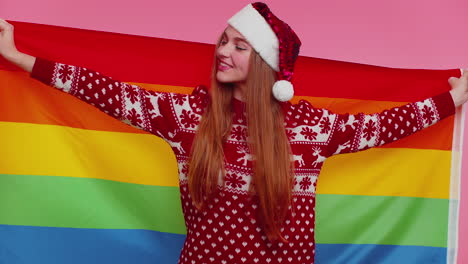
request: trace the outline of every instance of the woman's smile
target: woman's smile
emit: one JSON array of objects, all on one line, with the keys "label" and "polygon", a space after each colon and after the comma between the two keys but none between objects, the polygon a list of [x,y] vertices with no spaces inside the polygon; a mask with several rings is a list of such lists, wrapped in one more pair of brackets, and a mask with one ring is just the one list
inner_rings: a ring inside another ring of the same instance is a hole
[{"label": "woman's smile", "polygon": [[232,66],[227,63],[223,61],[219,60],[218,63],[218,70],[224,72],[234,67],[232,67]]}]

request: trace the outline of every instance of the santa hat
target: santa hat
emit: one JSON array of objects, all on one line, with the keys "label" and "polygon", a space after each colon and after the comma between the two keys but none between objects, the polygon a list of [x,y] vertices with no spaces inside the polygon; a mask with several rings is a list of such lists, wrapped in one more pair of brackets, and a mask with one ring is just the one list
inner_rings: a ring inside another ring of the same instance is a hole
[{"label": "santa hat", "polygon": [[264,3],[257,2],[248,5],[233,16],[228,20],[228,24],[241,33],[252,46],[253,48],[268,65],[277,72],[277,80],[273,86],[273,94],[276,99],[283,102],[291,99],[295,93],[291,81],[293,74],[294,64],[298,56],[301,43],[298,37],[295,33],[287,24],[276,17]]}]

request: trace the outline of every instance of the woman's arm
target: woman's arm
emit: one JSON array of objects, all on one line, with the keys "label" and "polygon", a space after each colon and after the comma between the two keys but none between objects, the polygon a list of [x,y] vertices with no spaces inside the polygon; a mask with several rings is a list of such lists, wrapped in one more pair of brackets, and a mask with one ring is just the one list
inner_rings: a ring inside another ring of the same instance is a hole
[{"label": "woman's arm", "polygon": [[36,60],[36,57],[17,51],[19,52],[12,54],[9,58],[5,57],[9,62],[17,66],[30,73],[32,72],[32,69],[34,64]]},{"label": "woman's arm", "polygon": [[328,157],[332,155],[359,151],[393,142],[403,138],[432,125],[455,112],[455,108],[468,100],[468,72],[464,71],[460,78],[453,77],[448,79],[453,89],[427,99],[386,110],[379,113],[371,114],[360,113],[356,114],[338,114],[326,109],[315,108],[307,100],[301,100],[297,105],[285,104],[285,119],[287,126],[295,128],[287,131],[289,136],[298,141],[308,141],[325,146],[326,151],[322,154]]},{"label": "woman's arm", "polygon": [[380,113],[368,115],[363,114],[351,115],[346,114],[342,115],[326,112],[330,119],[335,120],[335,125],[330,138],[330,155],[352,152],[354,152],[393,142],[430,126],[436,123],[446,117],[454,113],[456,107],[460,106],[468,100],[468,71],[463,69],[461,78],[454,77],[450,77],[448,81],[452,88],[450,92],[443,93],[437,96],[384,111]]},{"label": "woman's arm", "polygon": [[169,93],[152,91],[144,89],[138,86],[119,81],[87,68],[50,61],[37,56],[31,72],[31,77],[71,95],[87,103],[96,107],[103,112],[117,119],[141,129],[160,136],[165,137],[168,132],[173,132],[177,127],[171,108],[171,101],[173,94]]},{"label": "woman's arm", "polygon": [[[451,115],[455,112],[455,108],[465,103],[468,99],[468,71],[464,70],[460,78],[454,77],[450,77],[448,81],[452,88],[450,92],[446,92],[427,99],[386,110],[379,113],[371,114],[337,114],[325,109],[315,109],[311,108],[307,111],[316,114],[319,119],[319,123],[323,126],[329,127],[326,138],[328,138],[328,156],[339,154],[359,151],[393,142],[403,138],[430,126]],[[323,129],[315,132],[318,133],[324,132]]]},{"label": "woman's arm", "polygon": [[333,155],[360,151],[370,148],[384,145],[398,140],[413,134],[436,123],[455,112],[455,106],[450,92],[446,92],[427,99],[382,111],[383,112],[372,114],[336,114],[324,109],[323,118],[327,118],[333,120],[333,124],[328,146],[328,151],[329,155]]},{"label": "woman's arm", "polygon": [[[178,124],[173,105],[173,98],[177,97],[177,102],[184,101],[189,101],[189,95],[159,92],[147,90],[138,86],[119,81],[95,71],[86,68],[54,62],[24,54],[18,51],[14,42],[13,26],[0,18],[0,53],[4,58],[28,72],[35,78],[46,84],[68,93],[96,107],[107,114],[141,129],[165,138],[172,138],[178,130]],[[202,86],[193,92],[192,97],[198,98],[202,105],[207,93]]]}]

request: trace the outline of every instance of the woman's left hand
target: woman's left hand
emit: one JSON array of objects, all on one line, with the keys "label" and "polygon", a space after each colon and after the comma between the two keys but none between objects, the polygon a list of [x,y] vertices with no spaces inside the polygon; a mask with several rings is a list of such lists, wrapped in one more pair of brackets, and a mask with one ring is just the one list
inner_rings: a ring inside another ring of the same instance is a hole
[{"label": "woman's left hand", "polygon": [[465,103],[468,99],[468,69],[463,69],[463,73],[461,77],[460,78],[454,77],[449,77],[448,81],[452,88],[451,92],[450,90],[451,95],[456,107],[457,107]]}]

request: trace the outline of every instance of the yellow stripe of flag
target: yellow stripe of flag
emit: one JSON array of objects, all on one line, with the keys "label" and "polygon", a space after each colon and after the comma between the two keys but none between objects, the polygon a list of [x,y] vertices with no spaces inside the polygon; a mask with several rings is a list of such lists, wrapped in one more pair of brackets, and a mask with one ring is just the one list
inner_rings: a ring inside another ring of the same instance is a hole
[{"label": "yellow stripe of flag", "polygon": [[[178,186],[177,167],[174,155],[169,146],[161,139],[152,135],[144,134],[98,131],[58,126],[20,123],[0,122],[0,137],[5,138],[0,149],[0,173],[11,174],[62,176],[102,179],[139,184],[165,186]],[[450,169],[451,152],[441,150],[398,148],[376,148],[361,152],[336,156],[326,161],[319,182],[319,193],[328,194],[344,194],[422,197],[433,198],[448,198],[449,179],[445,175]]]}]

